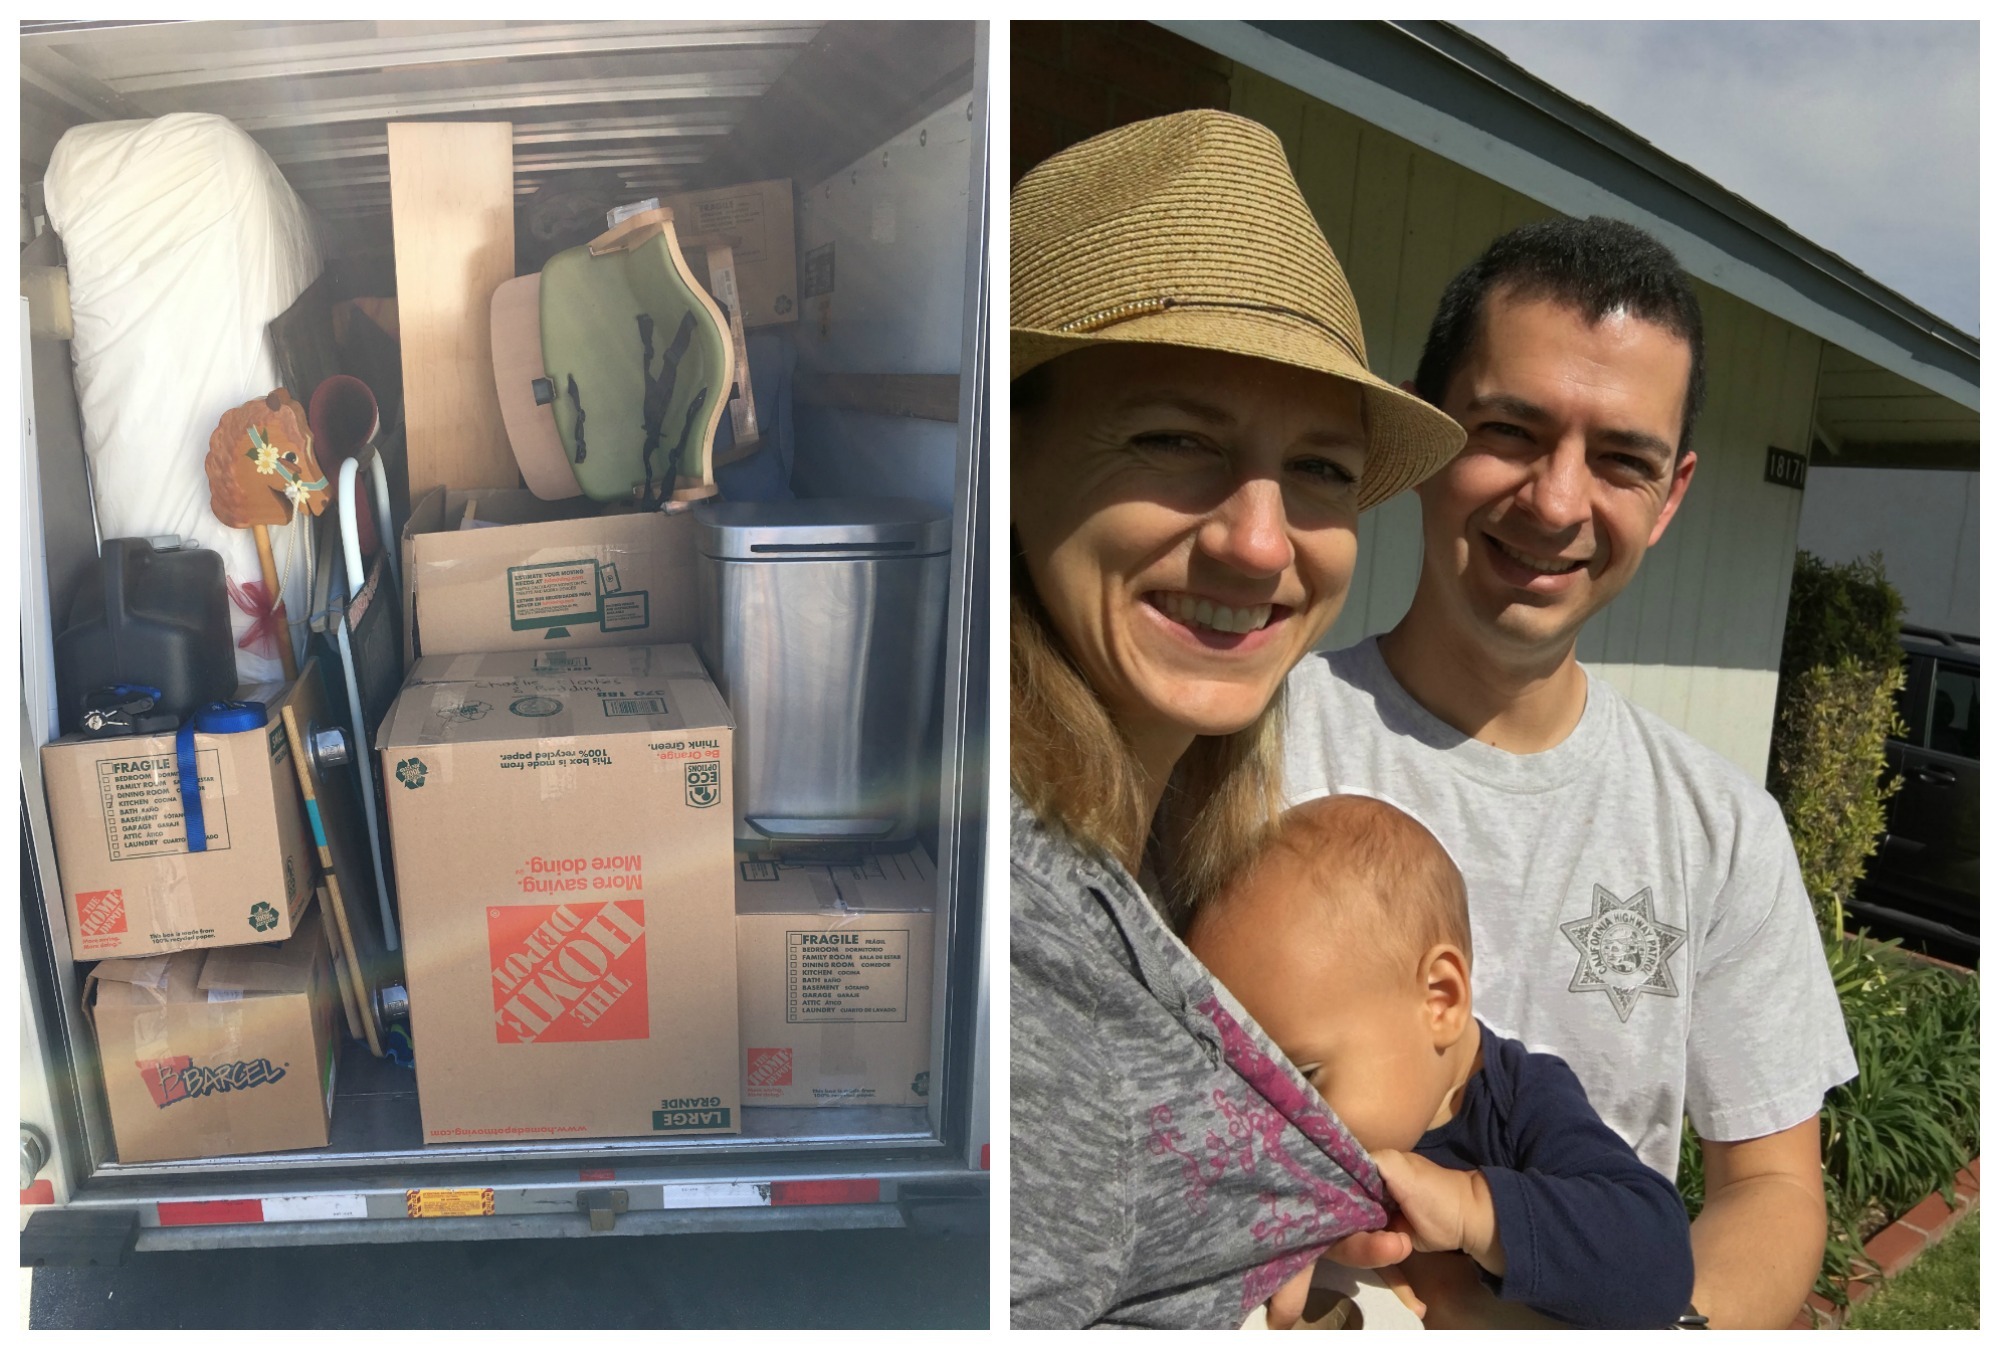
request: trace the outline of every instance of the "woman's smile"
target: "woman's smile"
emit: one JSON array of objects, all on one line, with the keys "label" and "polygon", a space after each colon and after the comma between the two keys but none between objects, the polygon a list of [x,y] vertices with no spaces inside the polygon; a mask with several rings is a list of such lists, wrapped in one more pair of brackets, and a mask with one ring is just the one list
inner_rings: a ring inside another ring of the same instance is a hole
[{"label": "woman's smile", "polygon": [[1160,590],[1147,593],[1142,600],[1172,624],[1207,644],[1225,650],[1240,645],[1212,639],[1251,638],[1283,620],[1291,612],[1290,607],[1268,603],[1230,603],[1189,592]]}]

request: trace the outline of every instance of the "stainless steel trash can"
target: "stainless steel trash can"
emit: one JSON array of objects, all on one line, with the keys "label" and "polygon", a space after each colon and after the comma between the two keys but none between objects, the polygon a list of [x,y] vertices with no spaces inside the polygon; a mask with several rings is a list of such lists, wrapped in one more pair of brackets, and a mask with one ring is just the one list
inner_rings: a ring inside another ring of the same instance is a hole
[{"label": "stainless steel trash can", "polygon": [[933,712],[948,578],[950,514],[923,502],[900,499],[822,499],[767,503],[709,501],[696,504],[703,611],[701,653],[735,716],[737,848],[767,854],[832,843],[892,847],[913,839],[922,789],[936,782],[936,767],[920,763],[924,733]]}]

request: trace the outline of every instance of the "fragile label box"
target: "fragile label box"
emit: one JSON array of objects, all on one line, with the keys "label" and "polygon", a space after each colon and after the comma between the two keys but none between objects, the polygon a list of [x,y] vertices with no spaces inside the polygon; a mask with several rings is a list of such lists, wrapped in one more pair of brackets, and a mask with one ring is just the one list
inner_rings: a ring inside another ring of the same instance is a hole
[{"label": "fragile label box", "polygon": [[73,954],[79,960],[148,955],[198,948],[273,941],[290,937],[311,896],[317,868],[281,710],[296,692],[296,684],[245,687],[237,698],[266,703],[269,717],[261,730],[193,737],[206,850],[189,851],[174,734],[96,738],[69,735],[42,747],[42,767]]},{"label": "fragile label box", "polygon": [[686,242],[712,236],[731,241],[744,326],[748,329],[798,319],[797,247],[794,226],[793,187],[791,179],[777,179],[664,196],[660,204],[673,210],[676,233],[686,247],[690,262],[700,269],[704,266],[703,250]]},{"label": "fragile label box", "polygon": [[802,1106],[915,1105],[928,1101],[931,1042],[935,874],[921,848],[850,864],[807,866],[743,859],[737,861],[736,914],[744,1105]]},{"label": "fragile label box", "polygon": [[420,655],[694,642],[699,638],[696,526],[690,512],[605,512],[588,501],[545,502],[520,489],[437,490],[417,501],[402,532],[406,664]]},{"label": "fragile label box", "polygon": [[95,1030],[118,1160],[127,1163],[322,1147],[328,1145],[338,1045],[333,1021],[339,1000],[318,910],[314,908],[285,943],[102,961],[84,975],[85,1010]]},{"label": "fragile label box", "polygon": [[510,652],[426,658],[418,663],[379,733],[395,859],[421,1118],[426,1142],[737,1133],[737,1017],[732,906],[732,732],[727,709],[691,646],[659,646],[565,654]]}]

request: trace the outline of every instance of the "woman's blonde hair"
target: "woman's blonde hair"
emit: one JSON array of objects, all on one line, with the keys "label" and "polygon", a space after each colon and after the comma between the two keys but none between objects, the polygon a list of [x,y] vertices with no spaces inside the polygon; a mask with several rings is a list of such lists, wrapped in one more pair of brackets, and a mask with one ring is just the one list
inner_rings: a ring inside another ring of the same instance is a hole
[{"label": "woman's blonde hair", "polygon": [[1252,724],[1232,735],[1198,737],[1179,760],[1154,818],[1146,818],[1142,770],[1131,748],[1055,633],[1017,551],[1013,564],[1010,628],[1011,774],[1014,791],[1037,817],[1137,874],[1149,846],[1153,849],[1166,917],[1178,931],[1255,849],[1277,817],[1280,800],[1283,688]]}]

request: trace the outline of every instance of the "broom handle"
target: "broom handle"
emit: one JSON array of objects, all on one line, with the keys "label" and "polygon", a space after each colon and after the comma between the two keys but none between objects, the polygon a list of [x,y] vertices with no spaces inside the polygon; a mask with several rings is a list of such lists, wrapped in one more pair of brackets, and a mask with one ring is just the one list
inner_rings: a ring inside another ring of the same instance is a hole
[{"label": "broom handle", "polygon": [[284,675],[287,681],[297,680],[299,671],[290,635],[288,620],[279,586],[278,573],[267,526],[257,523],[253,528],[265,587],[273,602],[271,613],[280,644],[280,656]]}]

